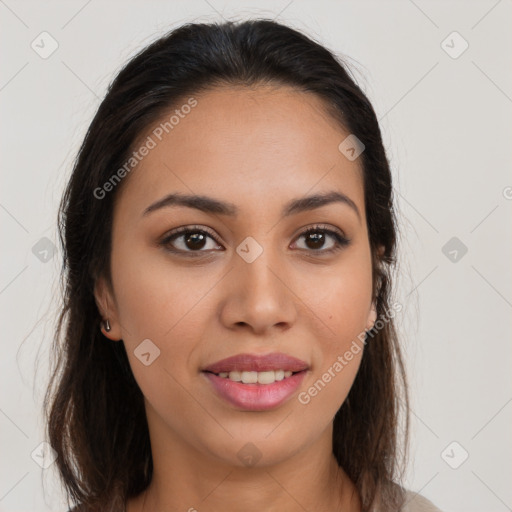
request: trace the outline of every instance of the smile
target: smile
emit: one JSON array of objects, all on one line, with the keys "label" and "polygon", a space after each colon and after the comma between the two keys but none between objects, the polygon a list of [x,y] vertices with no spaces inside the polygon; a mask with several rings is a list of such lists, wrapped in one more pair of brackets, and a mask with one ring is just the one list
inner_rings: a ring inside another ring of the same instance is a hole
[{"label": "smile", "polygon": [[304,370],[297,372],[278,370],[261,372],[249,371],[237,372],[239,371],[223,372],[218,375],[211,372],[202,372],[209,382],[216,394],[233,406],[250,411],[265,411],[279,407],[292,397],[299,387],[308,371]]}]

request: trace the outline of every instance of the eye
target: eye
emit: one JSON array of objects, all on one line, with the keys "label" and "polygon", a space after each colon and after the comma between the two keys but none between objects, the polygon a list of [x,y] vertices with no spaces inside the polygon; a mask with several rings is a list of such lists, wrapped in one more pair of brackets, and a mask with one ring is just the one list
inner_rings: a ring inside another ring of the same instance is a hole
[{"label": "eye", "polygon": [[[305,247],[305,250],[309,250],[314,252],[331,253],[342,249],[350,244],[350,240],[346,238],[340,230],[328,228],[322,225],[317,225],[307,229],[300,234],[298,238],[305,237],[305,243],[310,245]],[[332,242],[329,248],[325,249],[322,249],[326,242],[331,237]]]},{"label": "eye", "polygon": [[[219,248],[218,242],[213,234],[210,230],[204,227],[194,226],[185,226],[176,229],[169,233],[160,243],[165,249],[175,253],[183,253],[206,252],[206,250],[200,250],[203,249],[212,249]],[[208,246],[208,239],[215,241],[209,248]],[[177,240],[181,243],[176,243]]]},{"label": "eye", "polygon": [[[213,232],[207,228],[200,226],[184,226],[171,231],[160,243],[165,249],[171,252],[195,256],[195,253],[208,252],[214,249],[222,249]],[[320,225],[316,225],[303,231],[298,237],[298,239],[305,237],[306,248],[299,248],[308,251],[325,254],[334,252],[342,249],[350,244],[350,240],[345,237],[341,230],[334,229]],[[331,243],[329,248],[325,249],[324,246],[329,239],[331,239]],[[208,240],[209,238],[212,242],[208,248]]]}]

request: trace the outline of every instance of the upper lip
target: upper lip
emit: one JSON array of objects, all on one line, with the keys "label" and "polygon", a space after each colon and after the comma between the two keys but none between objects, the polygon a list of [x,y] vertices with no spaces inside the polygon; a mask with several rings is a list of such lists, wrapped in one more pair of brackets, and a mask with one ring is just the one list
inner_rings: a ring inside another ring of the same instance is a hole
[{"label": "upper lip", "polygon": [[238,371],[255,371],[260,372],[264,371],[279,370],[298,372],[308,369],[308,364],[301,360],[283,353],[273,353],[265,355],[256,355],[247,353],[243,353],[224,359],[220,360],[204,368],[203,371],[215,373]]}]

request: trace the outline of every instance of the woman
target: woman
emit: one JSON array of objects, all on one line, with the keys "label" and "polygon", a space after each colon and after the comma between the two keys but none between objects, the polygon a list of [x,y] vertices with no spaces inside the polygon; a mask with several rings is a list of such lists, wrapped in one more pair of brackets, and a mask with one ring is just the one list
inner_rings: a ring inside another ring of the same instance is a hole
[{"label": "woman", "polygon": [[[62,201],[59,220],[64,251],[65,298],[55,348],[59,356],[47,394],[48,435],[68,497],[85,510],[140,512],[162,510],[275,510],[356,511],[437,510],[428,500],[405,491],[400,484],[408,427],[406,381],[393,318],[402,305],[391,302],[391,273],[395,260],[396,223],[393,209],[391,175],[376,117],[370,102],[330,51],[295,30],[267,19],[238,23],[184,25],[153,43],[132,59],[116,77],[89,128]],[[400,437],[401,411],[405,429]]]}]

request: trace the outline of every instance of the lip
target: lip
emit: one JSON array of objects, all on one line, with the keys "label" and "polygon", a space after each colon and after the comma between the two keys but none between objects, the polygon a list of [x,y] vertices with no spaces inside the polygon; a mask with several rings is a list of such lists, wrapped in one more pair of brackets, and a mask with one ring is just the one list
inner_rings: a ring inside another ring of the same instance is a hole
[{"label": "lip", "polygon": [[233,381],[228,378],[220,377],[214,373],[203,371],[202,373],[210,382],[218,394],[230,404],[242,409],[250,411],[264,411],[277,408],[289,399],[290,399],[302,382],[308,370],[303,370],[279,381],[269,384],[245,384]]},{"label": "lip", "polygon": [[[245,410],[256,411],[264,411],[278,407],[288,400],[295,392],[302,382],[309,368],[308,363],[292,356],[279,352],[262,355],[244,353],[220,360],[202,369],[202,373],[209,381],[218,395],[234,406]],[[270,384],[245,384],[233,381],[228,378],[221,377],[215,374],[223,372],[240,371],[252,371],[261,372],[281,370],[294,372],[291,376]]]},{"label": "lip", "polygon": [[305,362],[301,360],[283,353],[276,352],[264,355],[258,355],[246,353],[239,354],[225,359],[220,360],[202,369],[203,372],[210,372],[216,374],[221,372],[242,371],[255,371],[260,372],[264,371],[279,370],[281,369],[285,371],[300,372],[309,369],[309,365]]}]

